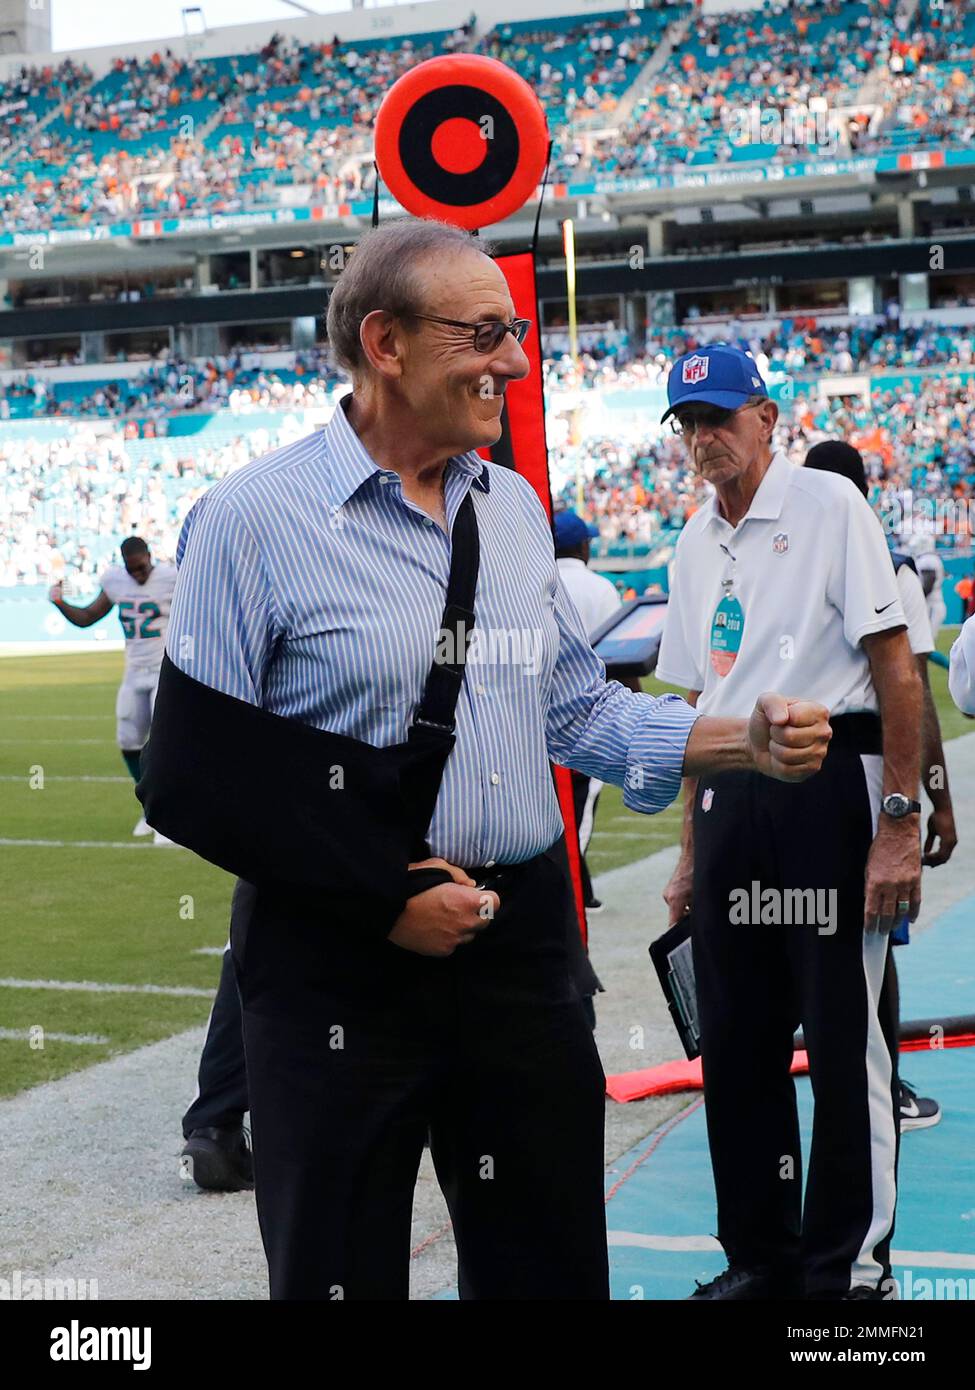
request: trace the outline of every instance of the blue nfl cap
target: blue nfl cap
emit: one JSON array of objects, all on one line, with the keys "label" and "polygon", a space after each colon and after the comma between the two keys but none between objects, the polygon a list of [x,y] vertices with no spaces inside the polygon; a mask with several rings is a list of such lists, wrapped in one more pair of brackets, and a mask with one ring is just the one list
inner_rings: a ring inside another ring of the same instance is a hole
[{"label": "blue nfl cap", "polygon": [[555,514],[553,524],[555,541],[557,548],[571,548],[579,545],[583,541],[599,534],[598,528],[589,525],[572,509],[566,509]]},{"label": "blue nfl cap", "polygon": [[711,345],[681,356],[673,365],[668,380],[668,409],[661,418],[661,424],[680,406],[697,401],[728,409],[738,409],[753,395],[769,395],[766,385],[753,358],[743,350],[727,345]]}]

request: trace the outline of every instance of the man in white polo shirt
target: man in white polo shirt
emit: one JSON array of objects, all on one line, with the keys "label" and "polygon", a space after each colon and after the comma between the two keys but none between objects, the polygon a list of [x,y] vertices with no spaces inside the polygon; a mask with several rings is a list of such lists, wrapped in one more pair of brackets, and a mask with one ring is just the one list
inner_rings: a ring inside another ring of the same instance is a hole
[{"label": "man in white polo shirt", "polygon": [[963,713],[975,716],[975,615],[964,623],[958,637],[953,644],[950,653],[949,689],[954,702]]},{"label": "man in white polo shirt", "polygon": [[[833,738],[822,771],[798,788],[766,790],[747,772],[687,781],[681,857],[665,893],[673,922],[690,910],[700,1017],[708,1130],[718,1203],[718,1233],[730,1267],[692,1298],[879,1298],[890,1291],[889,1245],[895,1213],[898,1133],[896,1021],[884,982],[890,930],[920,907],[919,764],[920,683],[907,638],[897,584],[881,530],[867,503],[846,478],[794,468],[771,443],[778,412],[752,357],[731,347],[712,346],[677,360],[668,382],[669,407],[695,470],[716,489],[681,532],[657,677],[689,690],[689,701],[708,714],[742,714],[764,689],[808,690],[830,710]],[[817,1106],[804,1206],[796,1098],[790,1075],[794,1029],[802,1025]]]}]

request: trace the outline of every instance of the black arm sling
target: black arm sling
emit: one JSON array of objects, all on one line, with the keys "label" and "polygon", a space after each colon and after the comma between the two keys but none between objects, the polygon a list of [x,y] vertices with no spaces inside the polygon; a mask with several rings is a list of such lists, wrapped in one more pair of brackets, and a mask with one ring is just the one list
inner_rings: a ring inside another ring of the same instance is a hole
[{"label": "black arm sling", "polygon": [[388,935],[407,898],[450,877],[439,869],[408,872],[408,864],[430,856],[426,839],[447,759],[455,743],[455,711],[464,675],[479,566],[479,540],[473,500],[469,491],[455,518],[445,607],[433,663],[405,742],[382,748],[282,716],[208,687],[184,672],[164,654],[150,731],[136,791],[150,826],[206,859],[297,908],[365,932]]}]

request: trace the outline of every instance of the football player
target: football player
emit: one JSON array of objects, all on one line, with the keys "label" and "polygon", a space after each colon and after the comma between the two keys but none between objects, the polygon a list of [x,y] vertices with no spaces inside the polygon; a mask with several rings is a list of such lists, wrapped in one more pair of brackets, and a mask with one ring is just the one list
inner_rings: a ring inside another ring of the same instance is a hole
[{"label": "football player", "polygon": [[[117,738],[123,759],[135,782],[139,779],[141,750],[148,736],[177,571],[175,564],[154,564],[147,543],[137,536],[128,536],[121,544],[122,565],[111,565],[100,575],[100,590],[91,603],[81,608],[65,602],[60,581],[51,588],[49,598],[69,622],[78,627],[90,627],[117,607],[125,642],[125,671],[116,702]],[[166,837],[152,831],[142,816],[132,832],[137,836],[153,833],[155,844],[172,844]]]}]

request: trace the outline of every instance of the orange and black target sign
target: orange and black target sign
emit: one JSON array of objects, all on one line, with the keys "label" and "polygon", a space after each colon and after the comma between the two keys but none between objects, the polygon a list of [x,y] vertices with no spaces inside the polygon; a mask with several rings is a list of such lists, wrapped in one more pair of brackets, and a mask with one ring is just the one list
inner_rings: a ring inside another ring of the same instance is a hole
[{"label": "orange and black target sign", "polygon": [[391,87],[378,111],[375,130],[375,159],[383,182],[402,207],[415,216],[436,218],[472,230],[503,220],[527,202],[540,181],[547,159],[548,135],[544,112],[530,85],[502,62],[480,55],[458,54],[429,59],[407,72]]}]

